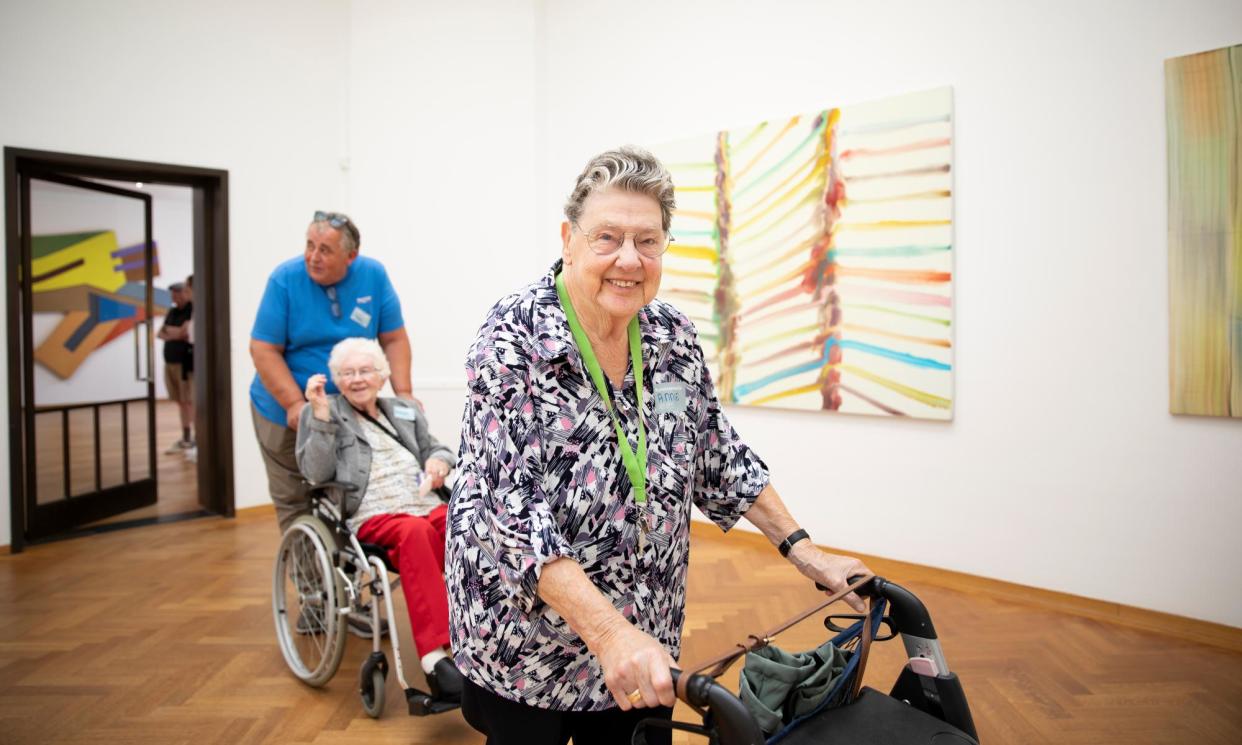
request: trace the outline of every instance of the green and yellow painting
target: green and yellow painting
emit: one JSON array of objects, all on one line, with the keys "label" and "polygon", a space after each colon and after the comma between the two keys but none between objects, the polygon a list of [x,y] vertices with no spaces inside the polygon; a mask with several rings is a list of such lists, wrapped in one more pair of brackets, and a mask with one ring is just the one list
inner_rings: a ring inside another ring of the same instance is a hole
[{"label": "green and yellow painting", "polygon": [[1242,44],[1231,47],[1165,60],[1168,169],[1168,214],[1170,333],[1170,409],[1171,413],[1242,418],[1242,130],[1238,124],[1242,98]]}]

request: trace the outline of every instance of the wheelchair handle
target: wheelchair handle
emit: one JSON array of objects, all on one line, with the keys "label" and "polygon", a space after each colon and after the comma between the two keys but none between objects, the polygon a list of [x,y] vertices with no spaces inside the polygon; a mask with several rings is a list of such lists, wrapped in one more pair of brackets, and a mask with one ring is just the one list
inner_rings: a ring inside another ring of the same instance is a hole
[{"label": "wheelchair handle", "polygon": [[709,710],[714,717],[714,728],[719,736],[719,745],[763,745],[765,738],[749,711],[741,700],[710,677],[702,674],[691,674],[684,686],[678,684],[683,672],[672,668],[671,673],[675,690],[682,699],[694,707]]}]

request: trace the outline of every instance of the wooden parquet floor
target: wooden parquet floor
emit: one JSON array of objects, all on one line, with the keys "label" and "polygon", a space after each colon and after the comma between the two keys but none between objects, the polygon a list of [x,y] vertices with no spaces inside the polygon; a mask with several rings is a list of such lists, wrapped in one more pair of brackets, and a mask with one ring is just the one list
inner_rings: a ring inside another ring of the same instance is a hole
[{"label": "wooden parquet floor", "polygon": [[[356,672],[370,645],[351,637],[340,673],[322,690],[310,690],[287,673],[271,625],[270,573],[278,537],[272,514],[257,510],[230,521],[214,518],[133,529],[39,546],[19,555],[0,557],[0,743],[195,743],[334,743],[480,743],[457,712],[419,720],[404,714],[403,699],[390,675],[387,712],[378,722],[364,716],[356,692]],[[951,666],[963,679],[983,743],[1221,743],[1242,743],[1242,657],[1240,653],[964,591],[936,582],[934,578],[903,582],[930,607]],[[746,634],[763,630],[815,602],[817,596],[774,553],[744,541],[695,534],[683,661],[710,657]],[[886,691],[903,662],[899,642],[875,645],[867,683]],[[777,643],[791,651],[814,647],[825,638],[815,619],[782,634]],[[683,737],[675,742],[702,743],[702,738]]]}]

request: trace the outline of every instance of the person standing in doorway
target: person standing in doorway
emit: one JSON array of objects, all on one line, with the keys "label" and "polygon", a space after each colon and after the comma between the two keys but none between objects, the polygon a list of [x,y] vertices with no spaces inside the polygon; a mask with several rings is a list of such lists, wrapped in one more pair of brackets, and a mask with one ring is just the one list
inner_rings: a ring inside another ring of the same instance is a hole
[{"label": "person standing in doorway", "polygon": [[177,403],[181,430],[180,438],[166,450],[164,454],[174,454],[183,452],[193,461],[196,455],[195,442],[193,435],[194,410],[193,393],[193,346],[189,339],[193,307],[192,276],[184,283],[174,283],[169,288],[173,303],[158,334],[159,338],[164,341],[163,353],[165,382],[169,398]]},{"label": "person standing in doorway", "polygon": [[[383,265],[375,259],[359,255],[360,234],[356,225],[345,214],[318,211],[307,228],[304,255],[281,263],[270,275],[251,333],[250,352],[257,372],[250,388],[252,416],[280,529],[285,530],[297,516],[307,510],[307,499],[295,454],[299,417],[307,402],[303,394],[309,376],[327,372],[329,354],[336,343],[352,336],[378,340],[389,363],[394,396],[413,400],[410,378],[411,351],[398,299]],[[330,380],[325,391],[330,395],[340,392]]]}]

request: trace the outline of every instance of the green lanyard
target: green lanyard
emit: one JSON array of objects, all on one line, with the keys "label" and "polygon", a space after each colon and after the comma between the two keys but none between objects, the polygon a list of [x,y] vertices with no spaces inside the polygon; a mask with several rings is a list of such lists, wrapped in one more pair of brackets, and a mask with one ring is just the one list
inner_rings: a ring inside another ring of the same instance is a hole
[{"label": "green lanyard", "polygon": [[613,422],[615,427],[622,459],[635,493],[635,501],[640,505],[646,505],[647,442],[641,414],[643,405],[643,369],[639,330],[637,318],[632,319],[628,327],[630,354],[635,377],[638,412],[638,452],[636,456],[627,439],[612,405],[603,373],[589,341],[579,321],[564,284],[563,275],[558,273],[555,280],[558,297],[583,360]]}]

